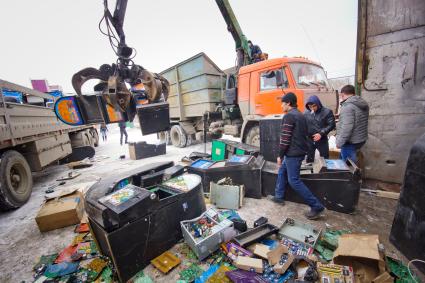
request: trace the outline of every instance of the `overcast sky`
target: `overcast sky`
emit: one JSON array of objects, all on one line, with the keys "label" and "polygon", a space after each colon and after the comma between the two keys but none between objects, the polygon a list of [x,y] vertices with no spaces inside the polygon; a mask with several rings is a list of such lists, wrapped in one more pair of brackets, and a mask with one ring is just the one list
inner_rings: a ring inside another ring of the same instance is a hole
[{"label": "overcast sky", "polygon": [[[50,84],[61,84],[66,92],[72,91],[70,80],[74,73],[85,67],[98,67],[102,64],[115,62],[116,58],[106,37],[99,32],[98,23],[103,13],[103,0],[15,0],[0,2],[0,28],[2,37],[0,51],[0,78],[30,87],[30,79],[46,78]],[[354,75],[357,20],[357,0],[267,0],[263,1],[241,0],[229,0],[246,36],[250,39],[272,58],[284,56],[305,56],[321,63],[330,77]],[[129,0],[124,26],[127,44],[137,49],[138,54],[134,61],[152,72],[159,72],[200,52],[205,52],[220,68],[225,69],[234,65],[235,60],[234,41],[227,29],[223,18],[214,0],[157,0],[153,1],[141,0]]]}]

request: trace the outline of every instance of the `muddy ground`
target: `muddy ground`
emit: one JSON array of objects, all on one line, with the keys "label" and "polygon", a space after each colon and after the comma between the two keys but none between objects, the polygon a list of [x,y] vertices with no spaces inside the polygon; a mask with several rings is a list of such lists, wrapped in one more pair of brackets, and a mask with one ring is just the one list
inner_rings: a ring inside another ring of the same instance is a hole
[{"label": "muddy ground", "polygon": [[[70,243],[75,235],[73,231],[74,226],[43,233],[39,231],[34,219],[43,201],[47,185],[54,184],[57,178],[66,174],[70,171],[65,165],[55,165],[47,168],[41,172],[34,174],[34,186],[32,196],[28,203],[19,209],[13,211],[0,213],[0,282],[32,282],[32,267],[38,261],[39,256],[59,252]],[[406,260],[389,241],[389,236],[397,202],[396,200],[381,198],[361,193],[357,212],[351,215],[328,211],[323,219],[316,222],[305,220],[302,213],[309,208],[305,205],[288,202],[283,206],[274,203],[265,198],[261,199],[246,198],[244,205],[238,212],[247,222],[251,228],[254,221],[261,216],[266,216],[271,224],[280,225],[286,217],[290,217],[306,221],[323,228],[348,229],[354,232],[378,234],[388,253],[394,257]],[[181,150],[172,146],[167,146],[167,155],[134,161],[129,159],[128,147],[119,145],[119,128],[110,127],[107,143],[100,141],[100,146],[95,150],[99,160],[92,167],[78,170],[82,175],[71,181],[67,181],[67,185],[75,183],[92,181],[156,161],[167,161],[172,160],[176,162],[193,151],[203,151],[205,145],[199,144]],[[171,282],[178,279],[179,267],[166,276],[161,275],[149,265],[144,271],[156,282]],[[156,136],[142,137],[138,128],[128,129],[130,141],[145,140],[149,142],[156,141]],[[123,161],[118,158],[121,154],[127,155]],[[207,151],[212,147],[208,144]],[[108,157],[103,159],[98,157]]]}]

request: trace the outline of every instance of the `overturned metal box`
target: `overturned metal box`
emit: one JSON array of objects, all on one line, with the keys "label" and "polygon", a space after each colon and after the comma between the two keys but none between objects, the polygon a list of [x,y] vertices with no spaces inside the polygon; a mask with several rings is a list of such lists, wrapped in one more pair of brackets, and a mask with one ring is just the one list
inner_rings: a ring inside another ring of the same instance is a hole
[{"label": "overturned metal box", "polygon": [[244,185],[227,185],[218,183],[210,182],[210,202],[218,208],[227,209],[237,209],[241,208],[243,204],[244,192]]},{"label": "overturned metal box", "polygon": [[[193,252],[194,252],[200,261],[204,259],[214,252],[219,249],[221,243],[225,242],[230,240],[228,235],[233,235],[232,231],[233,229],[233,222],[227,219],[225,219],[220,222],[214,218],[219,215],[214,209],[210,209],[198,217],[190,220],[182,221],[181,224],[181,228],[185,242],[189,245]],[[211,234],[204,238],[196,238],[191,234],[190,230],[191,224],[204,217],[209,219],[216,225],[211,228],[212,232]]]},{"label": "overturned metal box", "polygon": [[143,141],[141,142],[136,142],[134,143],[130,142],[128,147],[129,151],[130,159],[135,160],[157,156],[166,154],[166,145],[165,143],[155,144],[149,144]]}]

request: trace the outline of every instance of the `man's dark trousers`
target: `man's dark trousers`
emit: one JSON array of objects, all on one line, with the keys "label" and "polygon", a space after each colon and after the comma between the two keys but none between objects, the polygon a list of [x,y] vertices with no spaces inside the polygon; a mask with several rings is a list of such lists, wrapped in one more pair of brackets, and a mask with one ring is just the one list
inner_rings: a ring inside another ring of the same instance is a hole
[{"label": "man's dark trousers", "polygon": [[304,159],[304,156],[296,157],[291,157],[285,156],[281,166],[280,166],[277,179],[275,191],[275,197],[278,198],[283,199],[288,183],[294,191],[298,193],[311,208],[316,211],[320,211],[324,208],[320,201],[316,198],[300,179],[300,172],[301,164]]},{"label": "man's dark trousers", "polygon": [[314,161],[316,148],[319,152],[321,157],[324,157],[325,159],[329,159],[329,147],[328,138],[326,137],[321,139],[317,142],[315,142],[311,140],[307,143],[309,143],[309,150],[307,156],[307,163],[315,162]]}]

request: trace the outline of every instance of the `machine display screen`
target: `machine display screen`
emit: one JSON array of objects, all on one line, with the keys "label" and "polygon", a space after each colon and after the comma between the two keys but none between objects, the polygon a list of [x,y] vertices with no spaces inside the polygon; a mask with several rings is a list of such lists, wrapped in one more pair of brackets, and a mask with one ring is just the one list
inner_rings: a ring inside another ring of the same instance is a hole
[{"label": "machine display screen", "polygon": [[204,169],[208,169],[212,164],[213,166],[214,161],[206,160],[199,160],[192,163],[191,167],[195,168]]},{"label": "machine display screen", "polygon": [[131,183],[130,180],[130,178],[126,178],[128,179],[124,179],[119,182],[116,186],[116,190],[119,190],[123,188],[129,184]]},{"label": "machine display screen", "polygon": [[251,156],[245,155],[244,156],[238,155],[232,155],[234,156],[230,156],[232,157],[228,159],[228,162],[239,163],[247,163],[247,162]]}]

